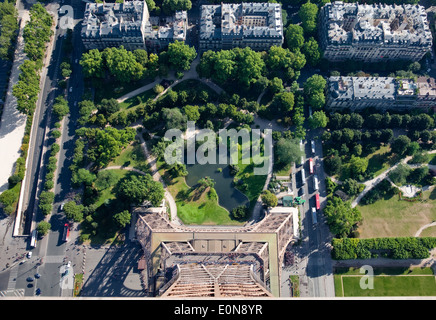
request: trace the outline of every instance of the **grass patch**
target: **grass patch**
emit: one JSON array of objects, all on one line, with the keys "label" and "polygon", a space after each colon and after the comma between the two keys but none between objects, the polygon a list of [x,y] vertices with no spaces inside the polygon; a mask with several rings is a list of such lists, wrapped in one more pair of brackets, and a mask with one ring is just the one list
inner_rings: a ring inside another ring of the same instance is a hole
[{"label": "grass patch", "polygon": [[74,286],[73,297],[76,297],[80,295],[80,292],[82,288],[83,284],[83,274],[75,274],[74,279]]},{"label": "grass patch", "polygon": [[116,81],[112,80],[106,80],[96,85],[94,85],[95,89],[95,101],[97,105],[103,98],[109,99],[113,98],[117,99],[122,96],[130,92],[148,84],[152,83],[155,79],[143,79],[143,80],[131,82],[127,84],[122,84]]},{"label": "grass patch", "polygon": [[374,268],[374,289],[360,289],[360,282],[363,275],[358,268],[341,268],[335,270],[334,281],[335,279],[335,295],[338,297],[357,297],[370,296],[374,297],[389,296],[436,296],[436,283],[434,275],[431,268]]},{"label": "grass patch", "polygon": [[190,79],[182,81],[173,87],[172,86],[172,90],[179,93],[179,92],[184,91],[190,92],[195,91],[197,95],[202,91],[206,91],[208,95],[208,100],[209,102],[214,101],[216,101],[218,97],[217,93],[211,88],[207,85],[200,81],[195,79]]},{"label": "grass patch", "polygon": [[149,167],[146,162],[146,158],[142,147],[140,143],[135,141],[124,149],[121,154],[108,164],[108,167],[113,166],[118,166],[129,167],[137,169],[142,171],[146,173],[150,173]]},{"label": "grass patch", "polygon": [[397,194],[388,199],[381,199],[370,205],[358,205],[357,208],[362,213],[363,221],[359,228],[360,238],[389,237],[413,236],[421,226],[436,220],[436,211],[435,198],[436,191],[428,191],[423,192],[423,202],[416,202],[400,201]]},{"label": "grass patch", "polygon": [[299,284],[300,286],[299,277],[298,275],[291,275],[290,274],[289,279],[291,283],[291,296],[294,297],[300,297],[300,291]]},{"label": "grass patch", "polygon": [[[267,177],[266,175],[255,175],[254,172],[255,165],[252,158],[250,157],[250,164],[242,164],[242,152],[245,148],[249,148],[248,144],[251,144],[251,141],[238,144],[238,165],[240,169],[236,176],[238,178],[242,180],[242,182],[248,187],[245,189],[241,189],[241,185],[236,188],[246,195],[250,203],[250,211],[252,211],[256,203],[258,198],[262,191]],[[263,143],[261,143],[261,150],[263,149]],[[261,158],[264,154],[261,152]],[[258,166],[261,167],[262,165]]]},{"label": "grass patch", "polygon": [[153,89],[150,89],[146,91],[128,99],[120,103],[120,111],[117,112],[119,112],[125,110],[129,110],[129,111],[134,109],[143,103],[147,102],[149,99],[153,99],[157,96]]},{"label": "grass patch", "polygon": [[291,175],[292,171],[292,163],[287,163],[285,166],[281,167],[280,168],[275,165],[273,171],[276,176],[285,176],[289,177]]}]

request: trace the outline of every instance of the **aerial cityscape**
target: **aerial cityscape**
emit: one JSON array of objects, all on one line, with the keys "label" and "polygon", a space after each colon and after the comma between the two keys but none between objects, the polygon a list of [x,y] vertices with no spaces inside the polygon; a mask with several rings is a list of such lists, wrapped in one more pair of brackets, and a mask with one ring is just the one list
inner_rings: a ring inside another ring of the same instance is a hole
[{"label": "aerial cityscape", "polygon": [[[242,299],[277,300],[412,297],[418,299],[436,299],[436,69],[434,46],[436,38],[436,0],[382,0],[374,1],[281,0],[266,2],[199,0],[0,0],[0,300],[51,299],[77,300],[126,298],[147,300],[204,299]],[[216,310],[179,306],[172,314],[262,314],[262,305],[221,306]]]}]

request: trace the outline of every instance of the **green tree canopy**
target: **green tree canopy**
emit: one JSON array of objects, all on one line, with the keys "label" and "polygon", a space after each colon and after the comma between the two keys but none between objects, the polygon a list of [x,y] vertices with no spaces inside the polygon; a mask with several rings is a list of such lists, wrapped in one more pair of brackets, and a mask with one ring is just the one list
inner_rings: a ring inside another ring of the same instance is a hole
[{"label": "green tree canopy", "polygon": [[287,28],[286,30],[285,37],[288,47],[291,51],[295,51],[300,49],[303,46],[304,42],[304,29],[299,25],[294,24],[290,24]]},{"label": "green tree canopy", "polygon": [[295,163],[300,160],[304,153],[300,148],[299,143],[297,140],[288,139],[284,138],[280,138],[277,142],[274,149],[276,156],[276,163],[279,165],[285,165],[291,163]]},{"label": "green tree canopy", "polygon": [[328,225],[329,223],[330,231],[338,237],[345,237],[349,235],[353,231],[357,228],[357,224],[361,222],[362,218],[360,211],[356,208],[352,208],[350,202],[343,202],[342,198],[336,197],[331,197],[327,202],[327,204],[323,211],[327,219]]},{"label": "green tree canopy", "polygon": [[150,201],[153,206],[159,206],[161,202],[164,197],[164,190],[162,184],[152,179],[151,175],[147,174],[142,176],[134,175],[130,175],[120,180],[117,194],[123,199],[129,203],[133,204],[138,205],[142,203],[147,200]]},{"label": "green tree canopy", "polygon": [[167,54],[168,61],[171,67],[178,71],[189,70],[192,62],[195,58],[197,54],[195,48],[187,45],[182,42],[176,41],[170,43],[168,47]]},{"label": "green tree canopy", "polygon": [[307,2],[301,6],[298,14],[302,22],[302,26],[303,28],[305,33],[310,35],[313,34],[316,30],[317,24],[318,6],[309,1]]},{"label": "green tree canopy", "polygon": [[115,222],[122,228],[123,228],[128,224],[130,223],[131,219],[131,215],[129,211],[128,210],[124,210],[124,211],[116,213],[113,217]]}]

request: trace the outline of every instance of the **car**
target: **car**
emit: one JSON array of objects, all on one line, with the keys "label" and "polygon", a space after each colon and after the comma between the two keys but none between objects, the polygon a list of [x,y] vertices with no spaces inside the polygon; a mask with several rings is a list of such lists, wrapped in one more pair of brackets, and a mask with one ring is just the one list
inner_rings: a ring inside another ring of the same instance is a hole
[{"label": "car", "polygon": [[315,153],[315,141],[313,140],[311,140],[311,150],[314,155]]},{"label": "car", "polygon": [[36,279],[38,279],[42,276],[38,273],[36,273],[35,276]]},{"label": "car", "polygon": [[27,258],[30,259],[32,257],[32,253],[30,250],[27,254]]},{"label": "car", "polygon": [[35,292],[36,295],[40,295],[41,293],[41,289],[39,288],[37,288]]},{"label": "car", "polygon": [[67,268],[70,268],[71,266],[71,261],[68,261],[67,266]]},{"label": "car", "polygon": [[34,280],[34,278],[29,276],[29,278],[28,276],[26,280],[29,282],[33,282]]},{"label": "car", "polygon": [[75,63],[78,63],[78,59],[75,59]]},{"label": "car", "polygon": [[70,87],[69,92],[71,93],[73,88],[74,87]]}]

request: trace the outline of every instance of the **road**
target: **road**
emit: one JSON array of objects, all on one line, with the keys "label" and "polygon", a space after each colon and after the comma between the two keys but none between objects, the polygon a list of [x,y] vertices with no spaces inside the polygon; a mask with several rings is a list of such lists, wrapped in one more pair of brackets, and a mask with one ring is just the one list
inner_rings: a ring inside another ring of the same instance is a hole
[{"label": "road", "polygon": [[[67,97],[70,110],[70,114],[63,119],[62,126],[62,132],[60,146],[58,165],[58,169],[55,175],[55,185],[54,189],[55,197],[52,214],[50,220],[52,228],[50,233],[41,241],[39,247],[42,248],[41,255],[46,261],[41,268],[42,270],[42,275],[47,274],[54,278],[53,283],[49,281],[43,281],[42,296],[72,296],[72,291],[68,287],[65,291],[60,289],[62,265],[67,261],[73,260],[73,265],[78,264],[74,259],[81,248],[72,243],[66,243],[62,241],[63,231],[63,227],[66,222],[64,214],[59,210],[62,203],[71,198],[71,172],[69,169],[71,162],[74,149],[74,133],[76,129],[76,121],[78,118],[78,112],[77,103],[80,101],[84,91],[83,78],[80,65],[74,61],[80,59],[83,49],[80,37],[80,21],[83,17],[84,7],[84,3],[79,0],[75,0],[66,4],[71,4],[74,10],[74,15],[73,48],[71,63],[72,74],[68,82]],[[66,34],[66,30],[57,29],[61,38]],[[58,64],[63,60],[59,55]],[[59,47],[59,54],[62,53],[61,47]],[[72,93],[68,90],[72,87]],[[78,226],[74,224],[73,229]]]},{"label": "road", "polygon": [[[66,243],[62,241],[63,227],[65,220],[65,216],[59,212],[59,206],[67,198],[70,191],[71,172],[68,168],[73,154],[75,125],[78,115],[77,108],[74,103],[80,101],[84,90],[81,69],[75,59],[79,59],[83,51],[80,36],[80,21],[83,17],[84,3],[79,0],[72,0],[72,3],[63,3],[73,5],[76,28],[74,29],[72,60],[72,73],[68,86],[73,86],[73,91],[68,93],[68,100],[70,108],[70,116],[65,118],[63,122],[58,165],[59,170],[55,175],[55,201],[50,219],[52,230],[48,235],[38,242],[37,247],[31,250],[33,254],[30,259],[23,259],[21,265],[18,260],[6,271],[0,274],[0,290],[15,290],[14,295],[34,296],[36,288],[41,288],[41,296],[72,296],[72,285],[62,286],[72,279],[73,274],[81,265],[82,256],[81,249],[73,242]],[[34,119],[34,129],[32,137],[32,148],[29,152],[29,163],[27,175],[28,182],[24,207],[28,213],[25,226],[28,235],[33,219],[34,225],[45,218],[37,208],[36,195],[40,192],[44,174],[44,165],[48,160],[49,154],[42,155],[43,149],[53,143],[52,139],[46,139],[46,125],[49,120],[49,127],[53,127],[55,119],[50,118],[51,107],[55,98],[64,91],[57,87],[60,64],[63,60],[62,44],[66,30],[56,28],[53,43],[53,50],[48,68],[41,76],[42,91],[40,93],[40,105]],[[62,277],[66,262],[72,260],[72,268],[67,276]],[[57,17],[58,4],[49,4],[47,9]],[[29,277],[33,277],[38,272],[42,277],[34,280],[30,286],[25,280]],[[73,229],[71,238],[76,238],[78,231]],[[25,250],[29,250],[28,243]]]},{"label": "road", "polygon": [[[285,295],[289,292],[288,281],[289,275],[295,274],[299,276],[300,282],[300,292],[302,297],[334,297],[334,288],[332,262],[330,253],[329,244],[331,240],[331,235],[328,227],[322,214],[322,209],[325,204],[326,199],[325,176],[322,163],[322,147],[321,142],[317,137],[321,135],[320,130],[307,130],[306,139],[302,141],[305,154],[304,165],[297,164],[293,173],[293,184],[298,196],[302,196],[306,201],[304,204],[299,206],[301,226],[301,243],[293,245],[290,250],[294,255],[294,266],[283,268],[282,275],[282,291]],[[317,224],[313,223],[311,210],[315,205],[315,194],[319,192],[321,209],[317,213]],[[309,174],[309,158],[312,158],[314,162],[314,173],[315,174]],[[314,189],[314,175],[317,174],[319,182],[319,191]],[[315,140],[315,154],[312,153],[310,140]],[[303,167],[305,171],[305,182],[303,185],[301,171]]]}]

